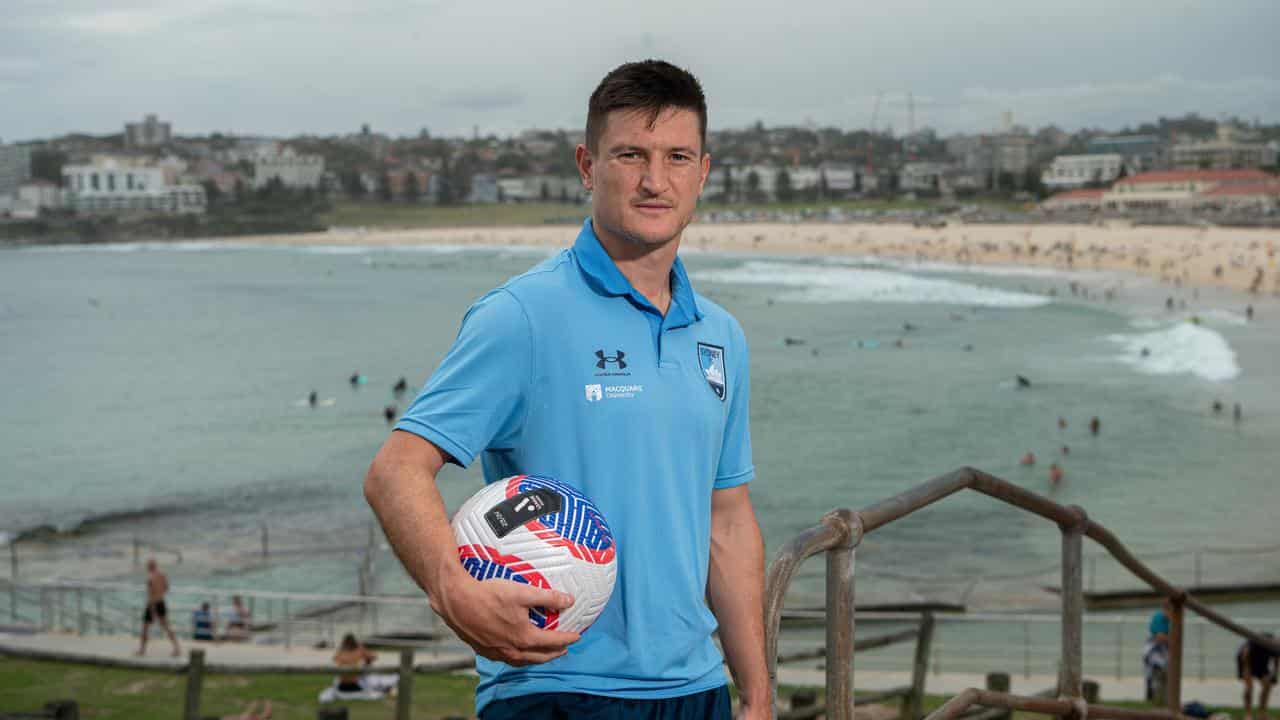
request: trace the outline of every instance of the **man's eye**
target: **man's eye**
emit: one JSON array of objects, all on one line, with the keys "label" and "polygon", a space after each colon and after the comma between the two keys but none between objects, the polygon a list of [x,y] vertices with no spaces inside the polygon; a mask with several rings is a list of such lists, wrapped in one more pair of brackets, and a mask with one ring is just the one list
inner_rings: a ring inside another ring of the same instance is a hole
[{"label": "man's eye", "polygon": [[626,159],[631,160],[640,158],[640,153],[635,151],[629,151],[618,154],[619,159]]}]

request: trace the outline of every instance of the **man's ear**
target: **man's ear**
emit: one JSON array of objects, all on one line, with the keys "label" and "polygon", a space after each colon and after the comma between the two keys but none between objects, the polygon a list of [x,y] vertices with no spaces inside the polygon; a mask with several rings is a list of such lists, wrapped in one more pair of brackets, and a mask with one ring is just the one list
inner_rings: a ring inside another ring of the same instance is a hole
[{"label": "man's ear", "polygon": [[584,144],[578,144],[575,150],[575,160],[580,176],[580,180],[584,188],[590,193],[593,189],[593,179],[594,157]]},{"label": "man's ear", "polygon": [[703,152],[700,159],[701,169],[701,175],[699,187],[699,196],[701,195],[710,171],[711,154],[707,152]]}]

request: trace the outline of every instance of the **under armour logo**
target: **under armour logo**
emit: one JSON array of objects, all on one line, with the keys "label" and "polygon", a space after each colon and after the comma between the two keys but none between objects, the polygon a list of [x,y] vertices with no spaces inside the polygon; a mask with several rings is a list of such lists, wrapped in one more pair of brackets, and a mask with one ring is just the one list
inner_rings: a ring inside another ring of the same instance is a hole
[{"label": "under armour logo", "polygon": [[599,349],[594,353],[598,359],[596,365],[597,369],[605,369],[608,363],[612,363],[616,365],[617,369],[622,370],[628,366],[625,360],[625,353],[621,350],[617,350],[615,355],[611,356],[605,355],[603,349]]}]

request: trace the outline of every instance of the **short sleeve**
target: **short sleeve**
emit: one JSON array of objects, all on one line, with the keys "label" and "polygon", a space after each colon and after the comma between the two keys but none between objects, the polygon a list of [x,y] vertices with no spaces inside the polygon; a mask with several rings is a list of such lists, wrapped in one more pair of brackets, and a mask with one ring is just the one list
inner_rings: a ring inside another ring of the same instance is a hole
[{"label": "short sleeve", "polygon": [[451,456],[457,464],[466,467],[484,450],[508,447],[521,432],[527,405],[526,399],[533,372],[533,339],[528,318],[518,300],[506,290],[498,289],[477,301],[467,312],[455,341],[418,396],[400,419],[395,428],[415,434],[431,442]]},{"label": "short sleeve", "polygon": [[714,486],[715,489],[725,489],[748,482],[754,478],[749,421],[750,385],[749,370],[749,356],[746,341],[741,329],[735,321],[733,329],[734,342],[730,346],[734,356],[727,358],[727,364],[731,366],[729,406]]}]

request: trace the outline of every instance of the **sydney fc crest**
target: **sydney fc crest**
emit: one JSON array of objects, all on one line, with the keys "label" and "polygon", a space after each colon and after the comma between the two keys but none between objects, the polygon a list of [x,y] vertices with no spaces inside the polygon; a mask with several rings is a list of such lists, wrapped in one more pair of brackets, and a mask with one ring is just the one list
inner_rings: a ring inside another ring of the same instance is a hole
[{"label": "sydney fc crest", "polygon": [[708,384],[717,397],[723,401],[726,395],[726,377],[724,359],[724,348],[706,343],[698,342],[697,349],[699,366]]}]

